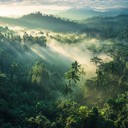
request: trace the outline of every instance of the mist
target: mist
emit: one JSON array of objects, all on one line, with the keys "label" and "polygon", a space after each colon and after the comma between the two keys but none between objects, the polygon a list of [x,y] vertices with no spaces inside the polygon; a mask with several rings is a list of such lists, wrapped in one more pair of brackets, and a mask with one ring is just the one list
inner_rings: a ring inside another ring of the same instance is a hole
[{"label": "mist", "polygon": [[[30,71],[32,66],[33,66],[36,61],[41,60],[45,65],[47,69],[50,76],[50,78],[53,83],[48,85],[47,89],[48,89],[50,93],[55,93],[57,100],[68,99],[62,95],[61,90],[64,86],[66,84],[68,84],[68,80],[66,80],[65,75],[64,77],[65,72],[69,71],[73,62],[76,61],[83,67],[86,73],[85,77],[80,77],[80,81],[77,82],[77,86],[73,86],[72,89],[73,92],[71,97],[69,94],[69,98],[74,98],[79,100],[81,99],[79,99],[82,95],[86,97],[86,93],[87,89],[85,85],[86,80],[97,76],[96,71],[98,67],[93,63],[91,62],[91,58],[95,57],[96,56],[102,59],[103,62],[107,62],[111,61],[111,57],[108,56],[104,51],[103,47],[108,48],[110,43],[111,45],[111,40],[99,40],[101,39],[87,37],[87,35],[85,34],[73,33],[58,33],[49,31],[34,29],[33,30],[25,28],[19,27],[12,27],[12,26],[8,28],[13,32],[14,36],[14,37],[20,35],[21,39],[22,38],[21,42],[13,41],[15,42],[10,42],[6,40],[4,40],[6,46],[4,46],[7,52],[8,50],[11,51],[12,56],[15,56],[15,60],[12,61],[16,61],[21,64],[22,64],[24,68],[28,71]],[[45,37],[46,39],[46,46],[42,46],[36,43],[32,43],[31,41],[23,41],[24,35],[25,34],[27,34],[28,38],[30,35],[34,40],[38,37]],[[59,78],[55,78],[57,73],[59,76]],[[24,50],[24,46],[27,47],[27,51],[26,48]],[[61,79],[59,83],[58,79]],[[52,90],[55,89],[54,91]]]},{"label": "mist", "polygon": [[[72,62],[77,61],[84,67],[87,74],[87,77],[91,77],[95,76],[96,69],[96,65],[89,60],[95,56],[96,56],[100,57],[104,62],[106,61],[110,61],[111,58],[105,54],[103,53],[97,54],[97,55],[91,52],[87,47],[93,44],[94,44],[98,47],[100,47],[101,44],[105,42],[92,38],[94,39],[83,39],[82,41],[75,43],[69,44],[69,42],[65,43],[60,42],[55,39],[51,38],[50,39],[50,35],[47,39],[47,46],[45,48],[41,47],[38,45],[33,45],[31,48],[32,51],[48,63],[52,65],[56,65],[60,67],[60,66],[70,68]],[[78,35],[76,34],[76,36],[80,36]],[[53,36],[55,33],[53,34],[52,32]]]},{"label": "mist", "polygon": [[73,1],[65,0],[64,1],[58,0],[36,0],[1,0],[0,3],[0,128],[128,128],[127,112],[128,108],[128,56],[128,15],[127,0],[108,1],[92,0],[71,0]]}]

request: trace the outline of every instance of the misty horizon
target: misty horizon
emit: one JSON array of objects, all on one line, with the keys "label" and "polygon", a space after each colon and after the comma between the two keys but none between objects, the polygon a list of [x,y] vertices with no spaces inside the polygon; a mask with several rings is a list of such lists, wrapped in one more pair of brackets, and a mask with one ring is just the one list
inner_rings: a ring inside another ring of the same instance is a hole
[{"label": "misty horizon", "polygon": [[59,15],[63,16],[64,15],[62,13],[66,12],[66,11],[74,9],[77,10],[83,9],[87,10],[91,10],[99,12],[107,12],[112,11],[112,13],[115,9],[115,11],[119,11],[123,9],[127,9],[128,7],[128,1],[126,0],[117,0],[116,2],[113,0],[109,1],[105,1],[103,0],[102,2],[97,0],[89,0],[91,1],[85,0],[81,1],[77,0],[73,0],[69,2],[70,1],[64,0],[66,1],[56,0],[44,1],[36,0],[38,1],[30,0],[15,0],[17,1],[11,0],[1,0],[0,3],[0,16],[13,17],[19,17],[24,15],[27,14],[40,11],[43,14],[48,14]]}]

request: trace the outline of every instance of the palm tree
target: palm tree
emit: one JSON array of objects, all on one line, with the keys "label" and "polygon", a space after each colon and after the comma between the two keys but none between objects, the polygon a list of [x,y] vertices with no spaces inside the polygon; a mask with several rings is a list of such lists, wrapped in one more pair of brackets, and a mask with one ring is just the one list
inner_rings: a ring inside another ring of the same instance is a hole
[{"label": "palm tree", "polygon": [[80,78],[78,74],[72,69],[70,70],[69,71],[65,73],[65,77],[69,80],[69,84],[72,82],[70,81],[74,81],[76,83],[78,81],[80,81]]},{"label": "palm tree", "polygon": [[97,64],[102,64],[103,63],[101,58],[100,58],[96,56],[96,57],[91,58],[91,62],[92,62],[97,66],[99,65]]},{"label": "palm tree", "polygon": [[72,91],[71,86],[70,88],[67,84],[63,87],[62,94],[67,96],[67,95],[71,93]]},{"label": "palm tree", "polygon": [[76,84],[78,80],[79,82],[80,80],[80,75],[85,75],[86,74],[84,70],[84,68],[82,68],[82,66],[81,66],[77,61],[73,62],[69,71],[65,73],[66,80],[67,78],[69,80],[69,84],[72,82],[70,81],[74,81]]},{"label": "palm tree", "polygon": [[78,72],[80,67],[82,66],[76,61],[72,63],[72,70],[73,68],[75,72]]},{"label": "palm tree", "polygon": [[45,66],[41,61],[37,61],[33,67],[32,68],[30,72],[31,78],[32,83],[35,83],[40,85],[44,84],[42,83],[47,80],[49,76]]},{"label": "palm tree", "polygon": [[19,72],[20,68],[19,70],[19,64],[18,64],[15,62],[11,64],[11,68],[10,73],[11,75],[10,80],[13,84],[14,80],[15,78],[15,80],[19,78],[19,76],[20,70]]}]

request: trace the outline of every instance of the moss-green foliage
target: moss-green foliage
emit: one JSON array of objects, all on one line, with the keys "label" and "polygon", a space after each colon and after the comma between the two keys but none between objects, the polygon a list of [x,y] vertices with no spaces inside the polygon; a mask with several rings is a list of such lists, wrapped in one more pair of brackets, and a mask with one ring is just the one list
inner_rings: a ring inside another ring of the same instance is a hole
[{"label": "moss-green foliage", "polygon": [[128,16],[126,15],[118,15],[120,16],[110,17],[96,17],[88,19],[85,21],[85,25],[88,27],[84,28],[83,27],[83,32],[86,32],[89,37],[103,38],[108,39],[108,38],[110,39],[115,38],[122,39],[126,39],[127,41],[128,37],[128,26],[127,21],[128,23]]},{"label": "moss-green foliage", "polygon": [[53,39],[57,40],[58,42],[65,43],[72,44],[80,42],[86,38],[86,35],[82,34],[84,35],[80,35],[80,33],[77,37],[76,34],[66,34],[65,36],[60,34],[61,35],[57,34],[57,35],[51,36],[49,36]]},{"label": "moss-green foliage", "polygon": [[36,44],[41,45],[39,46],[44,46],[45,48],[47,40],[45,36],[41,35],[42,36],[35,36],[35,37],[30,34],[29,36],[29,34],[25,32],[23,36],[23,39],[22,39],[24,43],[27,43],[31,45]]},{"label": "moss-green foliage", "polygon": [[[89,60],[96,64],[96,76],[92,78],[88,79],[82,76],[86,74],[80,63],[76,61],[71,64],[71,68],[66,71],[66,79],[64,76],[64,67],[57,67],[56,65],[52,66],[39,58],[40,62],[36,60],[30,61],[29,58],[26,59],[21,57],[21,54],[29,53],[29,46],[35,44],[40,44],[40,40],[44,40],[44,44],[39,46],[44,48],[46,42],[45,38],[39,37],[32,37],[26,34],[24,39],[19,37],[12,34],[6,34],[0,33],[1,40],[0,41],[0,127],[3,128],[127,128],[128,126],[128,76],[128,46],[126,42],[116,43],[118,42],[112,42],[111,47],[102,51],[112,57],[109,62],[105,62],[101,59],[96,56]],[[27,48],[23,47],[21,40],[26,44]],[[61,91],[63,87],[63,95]],[[24,59],[27,60],[23,62]]]},{"label": "moss-green foliage", "polygon": [[39,61],[38,60],[32,68],[30,72],[31,78],[32,83],[37,83],[35,84],[43,85],[43,82],[44,84],[47,80],[48,81],[49,76],[44,64],[41,62]]}]

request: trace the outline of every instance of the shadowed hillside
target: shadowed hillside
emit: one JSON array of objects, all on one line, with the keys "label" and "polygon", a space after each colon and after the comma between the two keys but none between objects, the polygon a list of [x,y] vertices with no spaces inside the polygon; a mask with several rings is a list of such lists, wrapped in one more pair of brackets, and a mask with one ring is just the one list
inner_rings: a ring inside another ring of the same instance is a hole
[{"label": "shadowed hillside", "polygon": [[85,33],[90,37],[105,38],[114,38],[123,39],[127,39],[128,35],[128,15],[121,15],[113,17],[94,17],[84,20],[80,21],[79,23],[67,20],[61,19],[62,18],[57,18],[51,15],[50,16],[46,15],[42,15],[39,11],[38,13],[33,13],[26,15],[23,16],[17,19],[8,18],[2,17],[0,17],[0,22],[5,24],[24,27],[31,29],[41,29],[50,30],[56,32],[62,32]]},{"label": "shadowed hillside", "polygon": [[16,19],[8,18],[0,17],[0,22],[8,23],[9,24],[14,25],[21,26],[33,29],[36,28],[49,30],[53,31],[64,32],[71,32],[75,31],[75,32],[81,29],[82,26],[76,23],[72,22],[68,20],[64,20],[53,16],[51,15],[47,16],[49,15],[43,15],[39,12],[37,13],[33,13],[26,15],[25,15],[20,18]]}]

